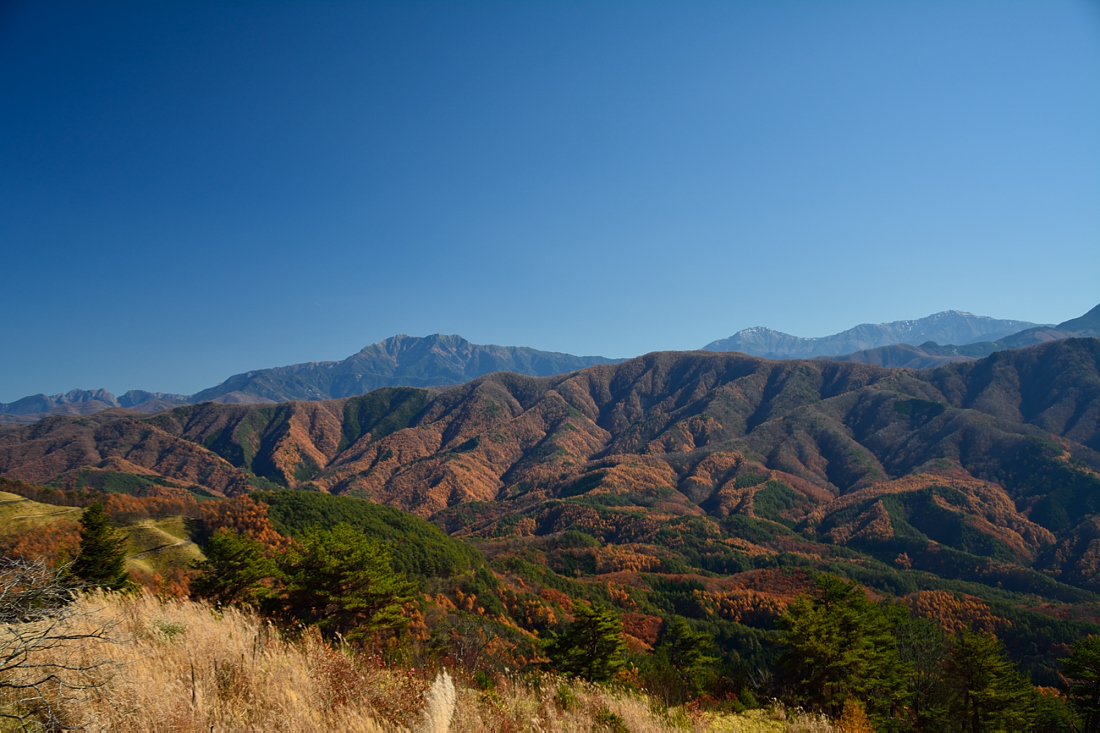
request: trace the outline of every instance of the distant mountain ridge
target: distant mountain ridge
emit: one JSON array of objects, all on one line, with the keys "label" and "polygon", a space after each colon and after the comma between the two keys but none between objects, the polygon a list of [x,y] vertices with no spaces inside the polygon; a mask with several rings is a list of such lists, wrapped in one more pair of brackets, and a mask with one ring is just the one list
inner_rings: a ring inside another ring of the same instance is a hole
[{"label": "distant mountain ridge", "polygon": [[[529,376],[553,376],[600,364],[617,364],[626,360],[541,351],[527,347],[474,344],[459,336],[438,334],[425,337],[398,335],[365,347],[343,361],[309,362],[236,374],[218,385],[191,395],[131,390],[118,397],[106,390],[76,390],[52,396],[38,394],[0,405],[0,426],[31,423],[53,415],[89,415],[116,407],[150,413],[178,406],[209,401],[241,404],[296,401],[317,401],[355,396],[386,387],[447,387],[461,384],[493,372],[512,372]],[[999,351],[1070,338],[1100,337],[1100,304],[1086,314],[1054,326],[1036,326],[1028,322],[988,318],[959,311],[945,311],[921,319],[861,325],[832,336],[805,339],[761,327],[747,329],[703,347],[707,351],[735,351],[772,359],[811,358],[862,363],[879,366],[924,369],[982,358]]]},{"label": "distant mountain ridge", "polygon": [[1054,326],[1039,326],[1026,329],[994,341],[986,341],[941,345],[932,340],[916,346],[903,344],[880,347],[828,358],[835,361],[847,361],[891,367],[904,367],[922,369],[933,368],[948,363],[980,359],[999,351],[1023,348],[1051,341],[1073,338],[1100,338],[1100,304],[1082,316]]},{"label": "distant mountain ridge", "polygon": [[26,397],[11,403],[0,403],[0,415],[17,416],[30,416],[36,420],[38,416],[59,414],[76,415],[90,414],[112,408],[122,408],[137,409],[143,412],[152,412],[187,403],[188,397],[184,395],[136,390],[131,390],[117,397],[106,389],[88,390],[73,389],[67,393],[49,396],[41,394]]},{"label": "distant mountain ridge", "polygon": [[252,371],[232,376],[220,384],[190,396],[133,390],[119,397],[106,390],[73,390],[65,394],[49,396],[41,394],[23,398],[12,403],[0,403],[0,424],[26,424],[51,415],[87,415],[114,408],[126,408],[146,412],[154,412],[181,405],[211,401],[242,404],[267,402],[314,401],[356,396],[384,387],[436,387],[460,384],[493,372],[506,371],[532,376],[552,376],[599,364],[614,364],[624,360],[597,356],[578,356],[523,347],[474,344],[457,335],[434,334],[426,337],[398,335],[368,346],[343,361],[311,362]]},{"label": "distant mountain ridge", "polygon": [[1037,324],[1023,321],[996,319],[955,310],[937,313],[920,319],[878,324],[862,324],[833,335],[811,338],[794,336],[763,327],[745,329],[727,338],[713,341],[702,348],[707,351],[737,351],[759,357],[777,359],[809,358],[835,356],[900,344],[919,345],[927,342],[967,344],[980,341],[994,341],[1027,329],[1036,328]]},{"label": "distant mountain ridge", "polygon": [[399,335],[368,346],[343,361],[316,362],[259,370],[236,375],[217,386],[197,393],[189,399],[196,403],[234,396],[258,398],[251,401],[269,401],[320,400],[356,396],[379,388],[397,386],[420,387],[457,385],[493,372],[506,371],[532,376],[552,376],[599,364],[618,363],[624,360],[593,356],[578,356],[523,347],[474,344],[457,335],[434,334],[423,338]]}]

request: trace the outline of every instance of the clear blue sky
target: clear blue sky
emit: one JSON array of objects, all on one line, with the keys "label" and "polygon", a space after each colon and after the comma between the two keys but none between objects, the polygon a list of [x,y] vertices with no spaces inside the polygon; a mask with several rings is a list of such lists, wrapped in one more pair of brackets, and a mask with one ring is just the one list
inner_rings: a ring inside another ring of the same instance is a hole
[{"label": "clear blue sky", "polygon": [[1040,2],[412,3],[30,3],[0,6],[0,401],[77,387],[192,392],[252,368],[343,357],[392,334],[458,333],[474,341],[610,356],[695,347],[758,324],[806,337],[954,308],[999,317],[1058,323],[1100,303],[1100,3]]}]

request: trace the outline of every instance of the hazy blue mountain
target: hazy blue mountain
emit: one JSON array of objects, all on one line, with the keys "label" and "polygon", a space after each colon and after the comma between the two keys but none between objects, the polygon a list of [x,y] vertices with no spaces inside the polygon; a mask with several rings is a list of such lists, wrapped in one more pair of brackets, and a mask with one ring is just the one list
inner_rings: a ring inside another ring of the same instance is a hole
[{"label": "hazy blue mountain", "polygon": [[25,397],[11,403],[0,403],[0,414],[15,415],[27,415],[59,411],[63,414],[85,414],[105,409],[119,407],[151,411],[143,408],[151,403],[156,403],[156,409],[188,403],[188,396],[184,395],[138,390],[131,390],[119,397],[104,389],[88,390],[74,389],[67,393],[49,396],[42,394]]},{"label": "hazy blue mountain", "polygon": [[1100,303],[1084,315],[1077,318],[1066,321],[1057,326],[1058,330],[1082,333],[1089,331],[1094,332],[1100,332]]},{"label": "hazy blue mountain", "polygon": [[[43,417],[60,414],[86,415],[115,407],[154,412],[183,404],[204,402],[243,403],[318,400],[355,396],[386,386],[435,387],[460,384],[493,372],[506,371],[533,376],[552,376],[595,365],[624,361],[596,356],[579,356],[520,347],[473,344],[457,335],[434,335],[421,338],[399,335],[371,345],[342,361],[314,362],[257,370],[235,375],[220,384],[191,396],[132,390],[118,397],[106,390],[74,390],[60,395],[34,395],[9,403],[0,403],[0,425],[32,422]],[[817,338],[800,338],[758,326],[704,346],[708,351],[735,351],[776,359],[824,357],[835,360],[921,369],[984,357],[996,351],[1073,337],[1100,337],[1100,305],[1084,315],[1055,326],[1036,326],[1028,322],[996,319],[950,310],[921,319],[883,324],[864,324],[835,335]]]},{"label": "hazy blue mountain", "polygon": [[[163,409],[168,406],[173,406],[187,403],[190,397],[186,395],[157,392],[150,392],[142,390],[130,390],[117,398],[118,406],[146,412]],[[150,409],[151,405],[155,405],[155,409]]]},{"label": "hazy blue mountain", "polygon": [[[48,412],[61,406],[74,406],[87,405],[93,403],[104,405],[108,407],[118,407],[119,403],[114,395],[105,389],[87,390],[74,389],[67,393],[49,396],[44,394],[39,394],[22,398],[11,403],[0,403],[0,413],[15,415],[23,415]],[[72,414],[80,414],[78,407]]]},{"label": "hazy blue mountain", "polygon": [[920,369],[929,369],[956,362],[974,361],[975,357],[956,353],[941,353],[947,349],[930,344],[923,347],[906,344],[895,344],[843,355],[815,357],[820,360],[853,362],[888,367]]},{"label": "hazy blue mountain", "polygon": [[[991,350],[996,351],[1006,348],[1021,348],[1052,340],[1077,337],[1100,337],[1100,304],[1080,317],[1068,320],[1055,326],[1030,328],[993,342]],[[981,346],[988,346],[983,342]]]},{"label": "hazy blue mountain", "polygon": [[1100,304],[1082,316],[1054,326],[1040,326],[1026,329],[997,340],[943,345],[930,340],[917,346],[905,345],[894,345],[859,351],[846,355],[826,357],[835,361],[849,361],[891,367],[904,367],[922,369],[933,368],[946,363],[979,359],[999,351],[1022,348],[1050,341],[1072,338],[1100,337]]},{"label": "hazy blue mountain", "polygon": [[808,358],[839,355],[900,344],[918,345],[931,341],[939,343],[964,344],[997,340],[1035,326],[1031,322],[997,319],[954,310],[934,314],[925,318],[880,324],[862,324],[842,332],[828,336],[811,338],[794,336],[763,327],[745,329],[728,338],[715,341],[702,348],[709,351],[736,351],[762,357],[777,359]]},{"label": "hazy blue mountain", "polygon": [[473,344],[459,336],[435,334],[427,337],[396,336],[368,346],[343,361],[312,362],[252,371],[233,376],[218,385],[191,396],[134,390],[117,397],[107,390],[74,390],[63,395],[33,395],[8,404],[0,403],[0,425],[29,423],[55,414],[86,415],[118,407],[153,412],[184,404],[211,401],[242,404],[306,400],[310,401],[355,396],[380,388],[393,386],[432,387],[457,385],[493,372],[506,371],[532,376],[552,376],[599,364],[618,363],[624,360],[593,356],[580,356],[521,347]]},{"label": "hazy blue mountain", "polygon": [[0,403],[0,425],[25,424],[53,415],[86,415],[120,407],[145,412],[153,412],[188,403],[188,396],[184,395],[132,390],[119,397],[104,389],[90,390],[75,389],[65,394],[51,395],[41,394],[25,397],[11,403]]},{"label": "hazy blue mountain", "polygon": [[435,334],[425,337],[399,335],[371,345],[342,361],[314,362],[248,372],[231,377],[221,384],[193,395],[191,402],[218,401],[253,402],[259,401],[321,400],[359,395],[379,388],[397,386],[420,387],[457,385],[492,372],[507,371],[533,376],[550,376],[573,371],[589,366],[623,361],[596,356],[577,356],[522,347],[473,344],[459,336]]}]

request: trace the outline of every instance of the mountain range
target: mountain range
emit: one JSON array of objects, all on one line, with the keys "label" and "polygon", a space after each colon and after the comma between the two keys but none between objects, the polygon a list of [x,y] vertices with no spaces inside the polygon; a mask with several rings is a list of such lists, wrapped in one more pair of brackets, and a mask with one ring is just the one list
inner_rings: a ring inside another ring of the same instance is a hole
[{"label": "mountain range", "polygon": [[953,310],[938,313],[916,320],[905,320],[879,324],[862,324],[830,336],[811,338],[798,337],[763,327],[747,328],[727,338],[712,342],[703,348],[709,351],[735,351],[772,359],[807,358],[836,356],[898,344],[918,345],[930,341],[953,344],[968,344],[980,341],[993,341],[1027,329],[1036,328],[1037,324],[1022,321],[1002,320]]},{"label": "mountain range", "polygon": [[287,487],[362,497],[431,518],[452,533],[539,535],[579,526],[639,543],[669,518],[748,516],[798,528],[810,541],[846,545],[893,558],[902,546],[913,565],[936,571],[947,556],[930,554],[932,545],[1036,571],[1100,591],[1100,564],[1071,550],[1100,536],[1100,339],[1068,339],[921,372],[853,363],[810,360],[771,361],[738,353],[662,352],[548,378],[497,372],[446,390],[387,388],[347,399],[259,405],[206,403],[177,407],[148,417],[115,410],[87,416],[58,415],[0,432],[0,476],[65,489],[87,488],[181,496],[233,496],[260,488]]},{"label": "mountain range", "polygon": [[1056,655],[1050,651],[1100,627],[1100,338],[1068,338],[921,371],[828,360],[770,360],[734,352],[661,352],[544,378],[499,371],[447,388],[386,387],[363,395],[327,400],[254,404],[192,403],[148,415],[116,408],[89,415],[53,415],[30,425],[0,428],[0,488],[60,499],[75,489],[192,501],[287,488],[283,495],[318,498],[326,494],[366,499],[425,517],[453,536],[467,538],[496,562],[494,573],[551,587],[547,598],[595,587],[636,613],[647,597],[669,613],[766,626],[817,570],[843,574],[889,597],[988,614],[1015,660],[1044,684],[1058,684]]},{"label": "mountain range", "polygon": [[253,403],[330,399],[358,395],[387,386],[438,387],[459,384],[495,371],[505,371],[534,376],[547,376],[576,370],[592,365],[622,361],[596,356],[577,356],[522,347],[473,344],[459,336],[436,334],[422,338],[399,335],[371,345],[342,361],[313,362],[252,371],[233,376],[216,386],[191,395],[130,391],[118,398],[106,390],[74,390],[64,395],[34,395],[8,404],[0,403],[0,424],[26,424],[48,416],[60,414],[90,414],[117,407],[152,413],[177,405],[210,401],[224,403]]},{"label": "mountain range", "polygon": [[905,367],[921,369],[932,368],[950,362],[971,360],[987,356],[998,351],[1021,348],[1054,340],[1078,337],[1100,337],[1100,304],[1082,316],[1054,326],[1039,326],[1028,328],[997,340],[976,341],[960,345],[941,345],[932,340],[916,346],[901,343],[829,358],[836,360],[875,364],[885,366]]},{"label": "mountain range", "polygon": [[[135,409],[142,412],[154,412],[188,402],[188,396],[183,395],[132,390],[118,397],[104,389],[88,390],[74,389],[67,393],[50,396],[40,394],[22,398],[11,403],[0,403],[0,417],[14,418],[6,422],[13,423],[33,421],[49,415],[62,414],[76,415],[91,414],[110,408],[120,408]],[[28,420],[17,420],[24,416]]]},{"label": "mountain range", "polygon": [[[207,402],[244,404],[344,398],[394,386],[437,388],[464,383],[493,372],[504,371],[533,376],[552,376],[600,364],[611,364],[623,361],[597,356],[579,356],[520,347],[473,344],[459,336],[437,334],[425,337],[399,335],[371,345],[342,361],[311,362],[236,374],[217,386],[189,395],[134,390],[117,397],[106,390],[73,390],[63,395],[36,395],[0,405],[0,424],[28,424],[49,415],[87,415],[116,407],[151,413],[180,405]],[[706,351],[736,351],[770,359],[821,358],[886,366],[923,369],[980,358],[995,352],[1064,338],[1100,336],[1100,305],[1082,317],[1054,326],[1039,326],[1021,321],[1001,320],[950,310],[921,319],[881,324],[864,324],[835,335],[819,338],[801,338],[763,328],[748,329],[705,346]]]},{"label": "mountain range", "polygon": [[424,338],[399,335],[366,347],[356,354],[337,362],[316,362],[255,371],[233,376],[221,384],[193,395],[189,401],[260,401],[321,400],[359,395],[387,386],[429,387],[460,384],[492,372],[504,371],[533,376],[548,376],[576,370],[593,365],[621,361],[598,356],[577,356],[522,347],[473,344],[459,336],[435,334]]}]

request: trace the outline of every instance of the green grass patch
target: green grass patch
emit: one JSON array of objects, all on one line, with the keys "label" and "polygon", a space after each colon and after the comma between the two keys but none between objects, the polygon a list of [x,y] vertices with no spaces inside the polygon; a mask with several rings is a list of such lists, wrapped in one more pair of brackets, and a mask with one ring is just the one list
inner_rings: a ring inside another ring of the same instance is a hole
[{"label": "green grass patch", "polygon": [[80,518],[84,509],[77,507],[62,507],[35,502],[20,496],[6,492],[0,492],[0,534],[34,525],[49,523],[62,519],[77,522]]}]

